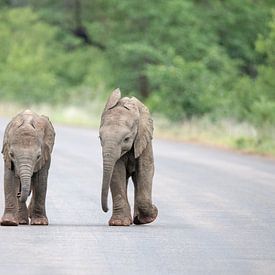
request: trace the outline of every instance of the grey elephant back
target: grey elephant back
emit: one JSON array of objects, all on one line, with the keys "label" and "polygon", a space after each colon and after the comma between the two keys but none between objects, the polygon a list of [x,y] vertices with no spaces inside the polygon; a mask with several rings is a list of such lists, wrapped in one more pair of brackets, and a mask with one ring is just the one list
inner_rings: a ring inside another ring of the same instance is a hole
[{"label": "grey elephant back", "polygon": [[55,131],[48,117],[43,115],[41,116],[29,110],[25,110],[14,117],[7,126],[5,130],[2,149],[2,153],[6,164],[11,170],[11,160],[9,156],[9,140],[12,135],[21,128],[23,129],[28,126],[31,126],[32,131],[36,133],[37,137],[41,139],[43,143],[43,149],[41,161],[35,166],[35,171],[39,170],[50,158],[50,155],[53,149],[55,138]]}]

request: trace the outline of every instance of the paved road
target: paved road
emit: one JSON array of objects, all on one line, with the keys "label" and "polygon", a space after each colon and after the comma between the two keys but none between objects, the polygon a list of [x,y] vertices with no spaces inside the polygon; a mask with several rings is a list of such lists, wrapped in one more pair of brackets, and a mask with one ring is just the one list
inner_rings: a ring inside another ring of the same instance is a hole
[{"label": "paved road", "polygon": [[[23,226],[15,227],[0,227],[0,274],[124,274],[275,274],[275,162],[264,158],[247,156],[194,145],[155,140],[154,145],[156,168],[154,183],[154,200],[159,209],[159,218],[152,225],[124,227],[108,227],[107,222],[111,213],[106,214],[101,211],[100,204],[101,172],[102,168],[101,163],[100,147],[96,131],[58,126],[56,129],[57,135],[49,181],[47,208],[50,225],[46,227]],[[2,119],[0,123],[0,133],[2,137],[6,121]],[[3,212],[3,191],[0,191],[0,212]],[[3,179],[3,164],[1,160],[0,165],[0,177]],[[133,189],[130,185],[130,198],[133,202]],[[1,179],[0,190],[3,190],[3,181]]]}]

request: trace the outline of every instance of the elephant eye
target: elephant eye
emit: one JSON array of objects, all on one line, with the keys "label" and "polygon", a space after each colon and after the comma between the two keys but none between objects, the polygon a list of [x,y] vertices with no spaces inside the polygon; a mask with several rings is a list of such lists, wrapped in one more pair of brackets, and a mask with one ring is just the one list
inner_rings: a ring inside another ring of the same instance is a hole
[{"label": "elephant eye", "polygon": [[11,158],[14,158],[14,154],[15,153],[11,152],[9,154]]},{"label": "elephant eye", "polygon": [[129,137],[126,137],[124,140],[125,143],[129,141]]},{"label": "elephant eye", "polygon": [[37,157],[37,160],[40,159],[41,155],[40,153]]}]

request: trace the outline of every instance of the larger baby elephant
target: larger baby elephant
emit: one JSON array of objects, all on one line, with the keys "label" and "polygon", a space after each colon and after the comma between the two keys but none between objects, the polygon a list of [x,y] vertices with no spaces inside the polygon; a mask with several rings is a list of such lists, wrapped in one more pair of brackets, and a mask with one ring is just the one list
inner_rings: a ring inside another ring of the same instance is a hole
[{"label": "larger baby elephant", "polygon": [[[2,153],[4,157],[4,182],[5,204],[4,214],[1,221],[1,225],[8,225],[29,224],[29,216],[31,219],[31,224],[36,225],[47,225],[48,221],[45,208],[45,202],[47,186],[48,170],[50,166],[51,154],[54,145],[55,133],[52,125],[47,117],[38,115],[30,110],[27,110],[14,117],[7,127],[5,131]],[[26,201],[32,191],[32,199],[27,210]]]},{"label": "larger baby elephant", "polygon": [[[108,212],[107,202],[109,186],[111,189],[113,204],[113,211],[112,216],[109,222],[110,226],[119,225],[129,226],[133,222],[136,224],[144,224],[152,222],[156,219],[158,212],[157,208],[152,203],[152,180],[154,172],[154,166],[152,146],[153,123],[148,110],[140,101],[133,97],[131,98],[126,97],[122,98],[119,88],[111,94],[106,105],[101,118],[100,137],[102,147],[103,163],[103,178],[101,199],[103,211]],[[132,177],[135,188],[134,218],[132,222],[130,206],[127,197],[127,186],[129,177]]]}]

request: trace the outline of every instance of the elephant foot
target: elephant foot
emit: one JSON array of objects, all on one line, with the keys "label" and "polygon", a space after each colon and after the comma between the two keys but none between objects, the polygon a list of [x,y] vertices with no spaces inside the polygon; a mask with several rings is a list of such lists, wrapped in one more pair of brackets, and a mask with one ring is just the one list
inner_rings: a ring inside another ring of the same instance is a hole
[{"label": "elephant foot", "polygon": [[16,216],[12,214],[4,214],[1,220],[1,226],[18,226],[18,220]]},{"label": "elephant foot", "polygon": [[153,206],[149,208],[151,209],[146,209],[138,208],[138,212],[135,214],[133,222],[137,225],[150,223],[154,221],[156,218],[158,214],[158,210],[156,206],[155,205],[151,205]]},{"label": "elephant foot", "polygon": [[19,224],[22,225],[28,225],[29,223],[29,219],[27,218],[20,218],[19,220]]},{"label": "elephant foot", "polygon": [[32,217],[31,220],[31,225],[48,225],[48,221],[47,217]]},{"label": "elephant foot", "polygon": [[109,221],[109,226],[130,226],[132,223],[132,218],[127,216],[128,217],[112,216],[110,220]]}]

